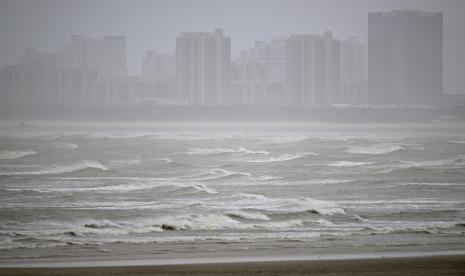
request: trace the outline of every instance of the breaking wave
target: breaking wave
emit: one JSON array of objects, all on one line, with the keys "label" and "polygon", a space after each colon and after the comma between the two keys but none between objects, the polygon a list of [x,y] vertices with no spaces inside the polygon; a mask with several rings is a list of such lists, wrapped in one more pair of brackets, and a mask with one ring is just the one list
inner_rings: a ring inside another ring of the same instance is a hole
[{"label": "breaking wave", "polygon": [[400,167],[404,168],[417,167],[421,168],[422,167],[434,167],[438,166],[457,165],[465,165],[465,159],[462,157],[458,158],[452,158],[435,160],[415,161],[403,161]]},{"label": "breaking wave", "polygon": [[319,155],[317,153],[309,152],[304,152],[306,153],[288,154],[283,154],[283,155],[266,158],[255,159],[251,160],[247,160],[246,162],[256,163],[260,163],[279,162],[288,161],[302,158],[308,156],[315,156]]},{"label": "breaking wave", "polygon": [[184,177],[187,179],[198,181],[217,180],[226,178],[239,177],[252,177],[252,174],[244,172],[237,172],[231,171],[224,169],[219,168],[215,168],[195,175]]},{"label": "breaking wave", "polygon": [[[309,198],[270,198],[263,195],[243,193],[239,193],[231,197],[232,201],[227,202],[229,208],[259,210],[280,213],[289,213],[310,212],[324,215],[343,214],[346,212],[335,203],[328,201]],[[216,208],[213,203],[210,207]]]},{"label": "breaking wave", "polygon": [[329,163],[328,166],[335,167],[355,167],[372,164],[371,162],[365,162],[347,161],[336,161],[338,162]]},{"label": "breaking wave", "polygon": [[33,155],[38,153],[34,151],[3,151],[1,152],[0,153],[0,159],[9,159],[9,160],[13,159],[17,159],[23,157]]},{"label": "breaking wave", "polygon": [[[154,188],[158,188],[169,187],[175,188],[174,191],[177,191],[181,189],[190,189],[196,192],[203,192],[209,194],[217,194],[218,192],[204,184],[200,183],[179,183],[168,181],[152,181],[148,182],[136,183],[117,185],[113,185],[103,186],[103,185],[91,187],[70,187],[48,188],[8,188],[4,190],[16,192],[30,191],[42,193],[71,193],[69,192],[78,193],[94,192],[97,193],[105,193],[128,192],[140,190],[149,190]],[[162,189],[158,192],[164,192]]]},{"label": "breaking wave", "polygon": [[247,149],[243,147],[233,148],[199,148],[193,147],[195,148],[189,148],[188,152],[185,153],[190,154],[205,155],[214,154],[222,154],[226,153],[241,154],[258,154],[269,155],[269,152],[265,151],[256,151]]},{"label": "breaking wave", "polygon": [[83,161],[67,165],[58,165],[47,168],[41,170],[25,172],[15,172],[3,173],[5,172],[0,173],[2,175],[8,176],[13,175],[51,175],[67,173],[75,172],[86,169],[95,169],[105,171],[109,169],[97,161]]},{"label": "breaking wave", "polygon": [[405,148],[401,146],[397,145],[385,144],[381,144],[383,145],[377,145],[362,147],[358,146],[350,147],[345,151],[349,153],[360,154],[366,154],[377,155],[386,154],[402,150],[406,149]]},{"label": "breaking wave", "polygon": [[55,146],[58,148],[68,150],[73,150],[78,148],[78,145],[71,143],[59,143]]},{"label": "breaking wave", "polygon": [[239,218],[249,220],[270,220],[270,219],[267,215],[257,212],[244,211],[240,210],[235,210],[237,211],[232,211],[227,213],[228,216],[235,218]]}]

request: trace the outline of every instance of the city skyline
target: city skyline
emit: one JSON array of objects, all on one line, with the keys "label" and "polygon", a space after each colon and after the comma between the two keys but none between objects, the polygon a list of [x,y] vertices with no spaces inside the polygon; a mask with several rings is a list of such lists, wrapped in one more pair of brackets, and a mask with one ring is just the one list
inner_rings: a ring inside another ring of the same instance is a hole
[{"label": "city skyline", "polygon": [[331,30],[335,37],[342,38],[354,35],[366,44],[367,38],[367,13],[387,11],[393,9],[419,9],[430,12],[441,12],[445,14],[444,25],[444,91],[448,94],[463,93],[465,85],[465,58],[461,49],[465,48],[465,31],[461,26],[465,24],[461,11],[465,9],[465,2],[457,0],[442,1],[408,0],[377,0],[373,1],[355,0],[349,2],[339,1],[322,1],[318,0],[306,1],[294,0],[290,2],[276,0],[266,1],[266,6],[263,1],[219,1],[201,0],[194,3],[183,1],[96,1],[53,1],[48,0],[28,1],[14,1],[2,0],[0,4],[0,39],[2,46],[0,57],[0,65],[12,64],[19,58],[24,48],[32,47],[54,52],[62,47],[61,43],[74,34],[96,37],[107,35],[125,35],[128,40],[128,71],[133,75],[141,74],[140,61],[147,50],[156,50],[160,52],[174,54],[176,35],[181,32],[208,31],[221,26],[233,38],[231,49],[233,58],[239,57],[241,50],[251,48],[256,40],[265,40],[293,33],[322,33],[327,30]]},{"label": "city skyline", "polygon": [[[320,107],[336,104],[368,104],[365,93],[366,81],[366,46],[353,36],[343,41],[334,37],[329,30],[323,34],[293,34],[269,41],[256,41],[254,48],[242,51],[240,58],[231,60],[231,38],[223,35],[223,30],[219,27],[212,32],[181,32],[176,39],[176,56],[151,50],[146,52],[146,56],[141,60],[142,74],[137,76],[128,76],[127,63],[126,36],[104,36],[100,38],[72,35],[64,44],[63,49],[57,52],[49,52],[27,48],[17,65],[4,66],[0,71],[0,91],[5,102],[15,104],[90,105],[127,105],[144,102],[166,105],[262,105]],[[343,70],[342,64],[350,69]]]}]

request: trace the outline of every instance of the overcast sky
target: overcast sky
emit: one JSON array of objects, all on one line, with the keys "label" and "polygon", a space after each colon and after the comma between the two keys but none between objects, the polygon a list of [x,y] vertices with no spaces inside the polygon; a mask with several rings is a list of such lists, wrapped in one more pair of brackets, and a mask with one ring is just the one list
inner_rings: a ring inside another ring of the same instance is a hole
[{"label": "overcast sky", "polygon": [[174,53],[176,35],[183,31],[211,31],[217,27],[222,27],[225,34],[231,36],[233,57],[237,56],[239,51],[251,48],[255,40],[268,40],[273,37],[297,33],[321,33],[330,29],[336,37],[358,36],[361,40],[366,41],[367,25],[367,13],[371,11],[387,11],[391,9],[411,8],[444,13],[445,93],[465,93],[465,0],[279,0],[164,0],[0,0],[0,64],[16,64],[24,49],[28,47],[44,50],[56,51],[61,49],[65,41],[73,34],[98,37],[105,35],[126,35],[128,40],[128,66],[131,74],[140,74],[141,58],[147,50]]}]

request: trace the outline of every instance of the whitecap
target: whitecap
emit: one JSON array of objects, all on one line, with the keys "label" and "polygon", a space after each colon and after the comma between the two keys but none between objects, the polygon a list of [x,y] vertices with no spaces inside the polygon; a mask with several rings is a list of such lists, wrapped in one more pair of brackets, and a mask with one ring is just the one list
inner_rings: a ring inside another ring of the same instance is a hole
[{"label": "whitecap", "polygon": [[114,185],[102,185],[91,187],[70,187],[48,188],[47,187],[41,188],[7,188],[4,190],[16,192],[29,191],[44,193],[84,193],[88,192],[105,193],[128,192],[142,190],[147,190],[152,189],[158,187],[174,187],[176,190],[189,188],[194,190],[196,192],[203,192],[209,194],[217,194],[218,192],[204,184],[200,183],[180,183],[168,181],[151,181],[147,182],[137,182],[128,184]]},{"label": "whitecap", "polygon": [[442,166],[453,165],[465,165],[465,161],[463,157],[462,158],[458,157],[460,158],[454,158],[442,159],[434,160],[414,161],[402,161],[402,164],[399,166],[402,168],[419,167],[417,168],[428,167]]},{"label": "whitecap", "polygon": [[97,161],[82,161],[66,165],[57,165],[37,171],[21,172],[0,173],[0,175],[37,175],[58,174],[69,173],[78,171],[89,168],[94,169],[103,170],[105,171],[109,169]]},{"label": "whitecap", "polygon": [[400,183],[388,186],[388,188],[392,187],[405,186],[445,186],[443,187],[452,186],[465,186],[465,183],[442,183],[424,182],[406,182],[404,183]]},{"label": "whitecap", "polygon": [[10,159],[8,160],[21,158],[23,157],[33,155],[38,153],[34,151],[3,151],[1,152],[0,153],[0,159]]},{"label": "whitecap", "polygon": [[331,163],[327,164],[327,166],[336,167],[355,167],[372,164],[371,162],[367,162],[353,161],[338,161]]},{"label": "whitecap", "polygon": [[110,161],[111,166],[115,168],[121,168],[134,166],[138,165],[142,163],[142,160],[140,159],[123,159],[121,160],[114,160]]},{"label": "whitecap", "polygon": [[173,162],[173,160],[167,157],[162,158],[158,159],[160,161],[164,163],[168,164]]},{"label": "whitecap", "polygon": [[219,214],[192,214],[188,215],[184,215],[169,217],[161,218],[154,222],[154,224],[159,225],[162,229],[171,230],[213,230],[230,229],[234,229],[241,228],[241,223],[225,215]]},{"label": "whitecap", "polygon": [[224,178],[238,176],[246,177],[250,177],[253,175],[252,174],[245,172],[237,172],[219,168],[213,168],[215,169],[208,170],[195,175],[184,177],[186,179],[197,181],[216,180]]},{"label": "whitecap", "polygon": [[[302,220],[298,219],[286,221],[274,221],[250,223],[243,223],[230,217],[235,217],[235,216],[220,214],[190,214],[188,215],[181,215],[156,219],[156,220],[150,223],[160,226],[164,230],[213,230],[236,229],[267,229],[290,228],[301,227],[304,223]],[[260,219],[248,217],[249,220],[264,220],[262,216],[259,216]]]},{"label": "whitecap", "polygon": [[362,147],[357,146],[351,147],[350,147],[345,151],[349,153],[360,154],[366,154],[377,155],[386,154],[405,149],[404,147],[398,145],[388,144],[379,144],[381,145],[377,145]]},{"label": "whitecap", "polygon": [[210,194],[216,194],[219,193],[215,190],[211,188],[204,184],[192,184],[191,187],[200,192],[204,192]]},{"label": "whitecap", "polygon": [[279,162],[288,161],[302,158],[308,156],[317,156],[318,154],[311,152],[303,152],[305,153],[289,154],[285,154],[277,156],[273,156],[273,157],[256,159],[250,160],[245,161],[247,162],[256,163],[260,163]]},{"label": "whitecap", "polygon": [[58,143],[56,146],[61,149],[69,150],[73,150],[78,148],[78,145],[71,143]]},{"label": "whitecap", "polygon": [[244,209],[260,210],[265,211],[281,213],[312,212],[324,215],[341,214],[346,212],[334,202],[309,198],[270,198],[263,195],[243,193],[239,193],[231,197],[231,201],[203,203],[209,207],[215,208]]},{"label": "whitecap", "polygon": [[194,147],[188,149],[190,150],[185,153],[190,154],[199,155],[220,154],[226,153],[251,154],[258,154],[269,155],[269,152],[262,150],[258,150],[256,151],[247,149],[243,147],[233,148],[200,148]]},{"label": "whitecap", "polygon": [[267,215],[257,212],[246,211],[240,210],[234,210],[236,211],[232,211],[225,213],[229,216],[236,217],[248,220],[270,220],[270,219]]}]

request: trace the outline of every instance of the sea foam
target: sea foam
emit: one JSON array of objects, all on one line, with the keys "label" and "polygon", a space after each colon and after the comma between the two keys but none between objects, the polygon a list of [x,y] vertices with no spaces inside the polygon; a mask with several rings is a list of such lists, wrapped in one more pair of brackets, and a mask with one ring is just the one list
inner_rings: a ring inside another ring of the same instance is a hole
[{"label": "sea foam", "polygon": [[33,155],[38,153],[34,151],[3,151],[1,152],[0,153],[0,159],[17,159],[23,157]]},{"label": "sea foam", "polygon": [[379,145],[367,146],[363,147],[357,146],[350,147],[345,151],[349,153],[360,154],[366,154],[377,155],[386,154],[401,150],[404,150],[405,148],[399,145],[386,144],[383,144]]},{"label": "sea foam", "polygon": [[0,173],[2,175],[7,175],[5,176],[14,175],[48,175],[61,174],[75,172],[86,169],[96,169],[105,171],[109,169],[97,161],[91,161],[85,160],[87,161],[82,161],[70,164],[64,165],[57,165],[42,169],[42,170],[22,172],[7,172],[9,173],[4,172]]}]

